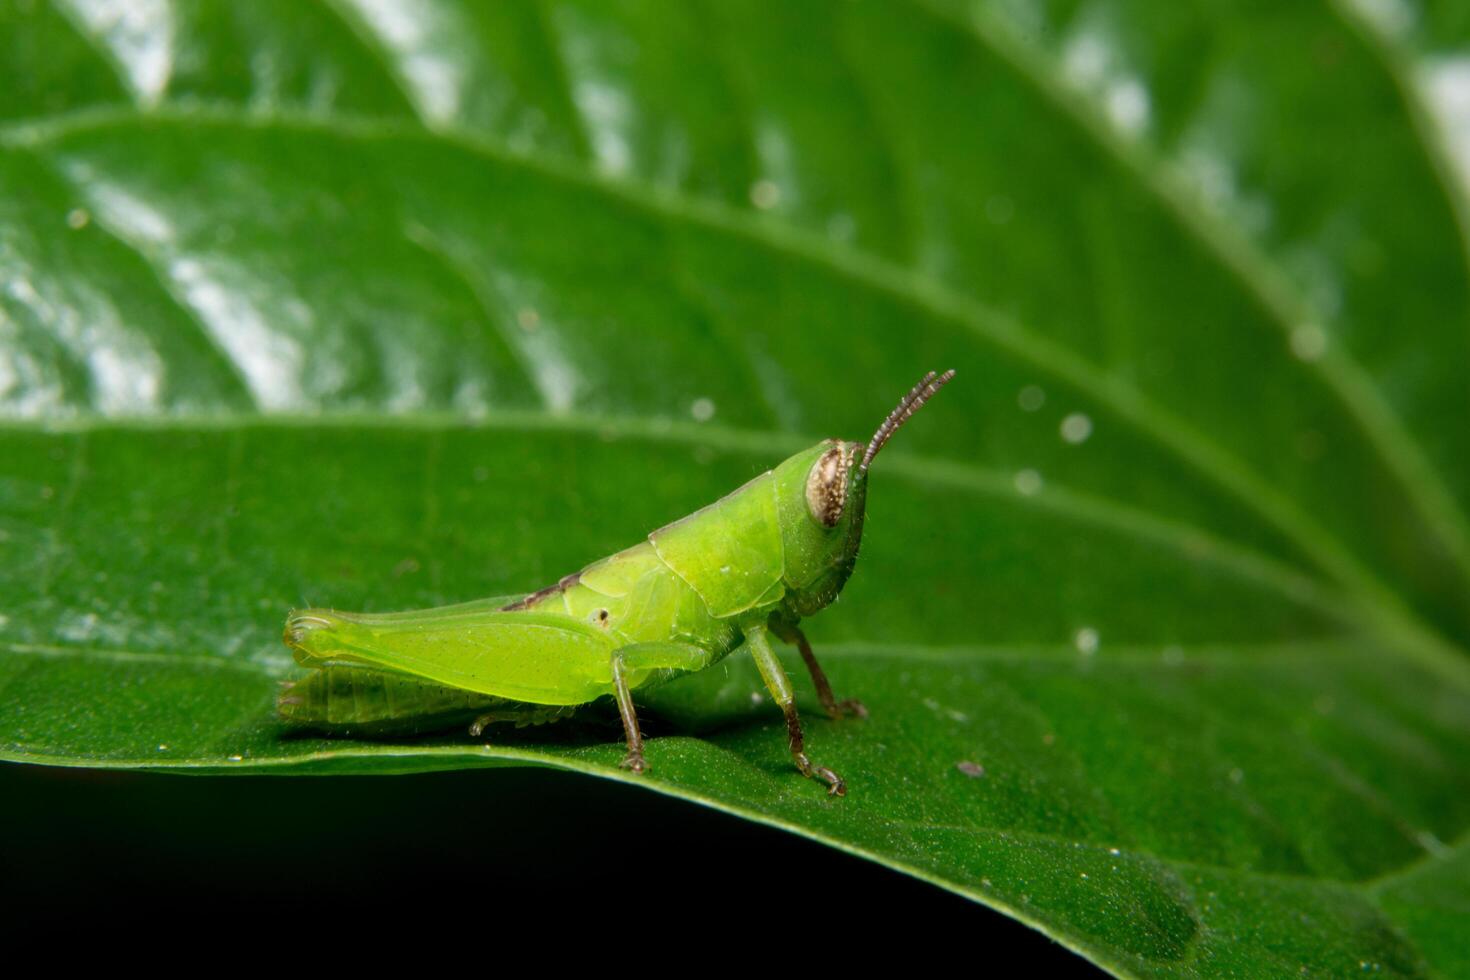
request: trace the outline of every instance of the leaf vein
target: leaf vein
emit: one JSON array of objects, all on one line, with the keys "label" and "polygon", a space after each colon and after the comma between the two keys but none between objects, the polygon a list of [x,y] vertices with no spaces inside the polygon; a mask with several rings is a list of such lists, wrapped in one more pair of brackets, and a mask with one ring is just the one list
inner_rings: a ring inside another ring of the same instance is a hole
[{"label": "leaf vein", "polygon": [[[1010,475],[971,464],[925,458],[898,452],[884,464],[893,475],[919,485],[952,487],[969,493],[998,498],[1018,507],[1042,509],[1088,526],[1099,527],[1176,552],[1191,560],[1207,562],[1346,623],[1362,623],[1361,615],[1340,596],[1286,563],[1183,522],[1164,519],[1125,504],[1056,484],[1033,496],[1017,493]],[[0,430],[62,432],[76,431],[181,429],[216,430],[268,429],[296,425],[326,427],[363,424],[369,427],[441,429],[481,427],[512,431],[551,431],[637,439],[649,442],[705,446],[722,451],[766,457],[782,451],[794,451],[816,440],[797,434],[737,429],[719,424],[625,417],[592,417],[580,414],[497,411],[470,422],[456,416],[427,414],[383,417],[269,415],[249,419],[177,416],[100,421],[86,418],[56,419],[37,424],[24,420],[0,420]]]},{"label": "leaf vein", "polygon": [[[967,22],[934,7],[929,0],[913,0],[918,7],[981,44],[1057,109],[1059,117],[1070,123],[1134,177],[1167,211],[1186,234],[1198,242],[1255,300],[1288,340],[1298,324],[1328,321],[1266,254],[1241,230],[1197,204],[1193,196],[1171,179],[1164,167],[1141,146],[1118,137],[1087,101],[1059,86],[1038,64],[1044,56],[1025,50],[1025,43],[992,17],[978,14]],[[1316,370],[1399,484],[1405,496],[1420,515],[1445,541],[1465,582],[1470,584],[1470,521],[1400,417],[1368,379],[1370,375],[1335,344],[1307,365]]]}]

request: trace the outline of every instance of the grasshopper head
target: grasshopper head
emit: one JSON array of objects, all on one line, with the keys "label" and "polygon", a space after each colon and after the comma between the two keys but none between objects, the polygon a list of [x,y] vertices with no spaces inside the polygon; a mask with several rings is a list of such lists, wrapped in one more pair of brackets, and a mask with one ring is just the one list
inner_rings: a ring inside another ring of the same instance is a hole
[{"label": "grasshopper head", "polygon": [[867,443],[827,440],[787,460],[776,472],[783,499],[783,537],[786,547],[786,582],[792,587],[791,602],[795,615],[808,615],[826,606],[837,596],[855,566],[862,536],[869,465],[896,431],[955,374],[951,369],[939,375],[930,371],[897,405]]}]

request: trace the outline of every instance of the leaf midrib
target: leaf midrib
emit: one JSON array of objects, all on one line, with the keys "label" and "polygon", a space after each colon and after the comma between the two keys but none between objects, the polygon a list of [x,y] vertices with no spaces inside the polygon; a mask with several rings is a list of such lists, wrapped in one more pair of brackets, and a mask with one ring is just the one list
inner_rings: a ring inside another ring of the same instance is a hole
[{"label": "leaf midrib", "polygon": [[[501,410],[468,419],[448,413],[403,413],[383,416],[359,413],[239,415],[234,414],[109,417],[81,414],[63,419],[0,419],[0,431],[91,434],[100,431],[240,431],[282,428],[449,431],[559,432],[643,440],[647,442],[695,446],[769,459],[817,443],[818,438],[791,432],[741,429],[717,423],[695,423],[654,417],[612,416]],[[955,488],[1058,514],[1076,522],[1168,548],[1188,559],[1206,561],[1244,581],[1274,590],[1297,604],[1313,608],[1347,625],[1370,626],[1346,597],[1291,564],[1197,526],[1159,516],[1116,500],[1051,482],[1032,495],[1015,490],[1012,474],[963,461],[922,456],[900,450],[884,456],[884,471],[922,486]]]},{"label": "leaf midrib", "polygon": [[[1275,588],[1292,600],[1391,641],[1392,646],[1464,688],[1470,688],[1470,658],[1428,630],[1390,621],[1352,601],[1351,597],[1291,564],[1184,522],[1166,519],[1117,501],[1052,483],[1036,494],[1017,493],[1010,474],[959,461],[922,457],[900,451],[885,459],[885,469],[912,482],[934,486],[950,486],[1056,512],[1076,521],[1167,547],[1192,560],[1206,560],[1243,580]],[[319,415],[218,413],[205,415],[99,416],[89,413],[37,420],[0,417],[0,430],[86,434],[98,431],[243,431],[248,429],[354,427],[374,429],[553,431],[614,436],[710,448],[768,458],[815,443],[817,438],[790,432],[738,429],[717,423],[695,423],[655,417],[613,416],[500,410],[470,418],[450,413],[417,412],[388,415],[343,412]]]},{"label": "leaf midrib", "polygon": [[[1184,667],[1208,666],[1214,669],[1264,670],[1347,659],[1342,646],[1361,638],[1355,634],[1339,636],[1325,635],[1307,640],[1228,643],[1205,642],[1168,645],[1189,656],[1182,662],[1164,660],[1157,645],[1123,643],[1109,645],[1108,652],[1097,664],[1104,669],[1177,671]],[[823,650],[850,659],[919,661],[933,664],[972,663],[1038,663],[1076,665],[1081,657],[1074,645],[1023,642],[982,645],[969,644],[943,645],[904,643],[848,642],[823,643]],[[23,656],[89,658],[120,663],[138,663],[178,668],[233,669],[272,677],[293,663],[284,654],[277,662],[255,656],[239,657],[88,646],[79,644],[31,643],[0,641],[0,651]]]}]

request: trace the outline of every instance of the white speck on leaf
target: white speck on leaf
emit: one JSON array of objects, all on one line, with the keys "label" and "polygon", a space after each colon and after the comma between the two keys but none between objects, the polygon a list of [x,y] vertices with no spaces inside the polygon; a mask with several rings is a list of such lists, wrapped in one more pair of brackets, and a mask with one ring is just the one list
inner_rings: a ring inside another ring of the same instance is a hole
[{"label": "white speck on leaf", "polygon": [[1090,417],[1082,413],[1071,413],[1064,418],[1060,425],[1060,434],[1065,442],[1075,445],[1085,442],[1092,433],[1093,426]]},{"label": "white speck on leaf", "polygon": [[1318,360],[1325,354],[1328,344],[1327,335],[1320,325],[1305,322],[1293,328],[1290,335],[1290,346],[1293,354],[1301,360],[1310,362]]},{"label": "white speck on leaf", "polygon": [[1105,102],[1107,114],[1117,128],[1129,134],[1138,134],[1147,127],[1151,114],[1151,103],[1147,90],[1138,79],[1129,77],[1117,80],[1108,86]]},{"label": "white speck on leaf", "polygon": [[761,210],[769,210],[777,205],[780,199],[780,188],[771,180],[760,180],[751,185],[749,195],[752,205]]}]

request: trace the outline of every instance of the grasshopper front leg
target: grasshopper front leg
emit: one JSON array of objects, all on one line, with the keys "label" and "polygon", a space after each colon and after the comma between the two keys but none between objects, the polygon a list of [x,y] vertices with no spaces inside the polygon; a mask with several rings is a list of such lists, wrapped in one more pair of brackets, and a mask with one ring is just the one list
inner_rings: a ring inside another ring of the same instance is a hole
[{"label": "grasshopper front leg", "polygon": [[794,693],[789,680],[770,643],[765,627],[755,626],[747,630],[745,640],[770,693],[782,710],[787,724],[789,750],[797,769],[807,778],[819,778],[827,782],[829,795],[844,796],[846,791],[843,779],[829,768],[812,763],[804,751],[804,737],[795,703]]},{"label": "grasshopper front leg", "polygon": [[636,773],[642,773],[648,768],[643,753],[643,741],[626,676],[627,670],[623,656],[619,653],[614,653],[611,659],[612,676],[615,696],[625,731],[628,753],[619,765]]},{"label": "grasshopper front leg", "polygon": [[628,678],[630,673],[663,670],[696,671],[708,666],[713,656],[711,651],[693,645],[674,642],[653,642],[625,646],[613,651],[610,661],[613,691],[625,730],[628,751],[620,766],[636,773],[644,773],[649,767],[643,753],[644,741],[639,727]]},{"label": "grasshopper front leg", "polygon": [[804,634],[795,623],[773,618],[771,626],[773,632],[784,641],[796,645],[811,675],[819,700],[830,717],[835,720],[842,719],[848,711],[855,717],[867,719],[869,713],[862,702],[856,699],[837,700],[825,673],[817,661],[810,644]]}]

